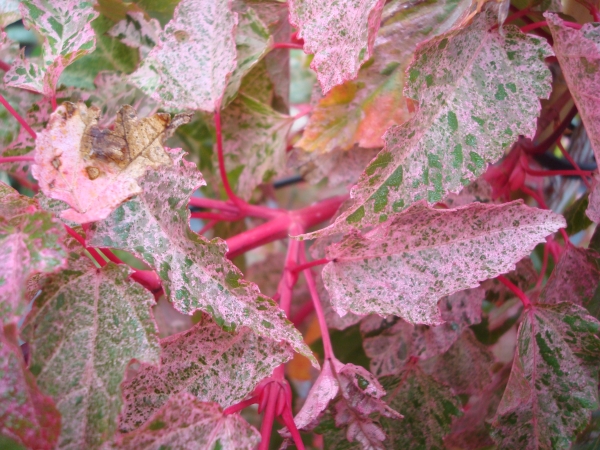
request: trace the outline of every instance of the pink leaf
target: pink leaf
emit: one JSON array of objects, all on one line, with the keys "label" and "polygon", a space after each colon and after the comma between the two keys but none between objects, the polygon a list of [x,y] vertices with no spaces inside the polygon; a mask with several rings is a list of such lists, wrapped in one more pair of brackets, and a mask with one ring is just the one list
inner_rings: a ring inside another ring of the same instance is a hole
[{"label": "pink leaf", "polygon": [[413,325],[401,319],[392,317],[384,319],[374,315],[364,319],[361,325],[361,331],[364,337],[363,346],[367,355],[371,360],[371,371],[378,376],[392,375],[400,372],[408,362],[415,358],[426,360],[445,353],[461,335],[467,327],[481,322],[481,307],[485,292],[480,288],[476,288],[459,292],[440,300],[438,304],[444,323],[437,326]]},{"label": "pink leaf", "polygon": [[160,113],[145,119],[138,119],[132,106],[124,106],[119,112],[114,130],[102,129],[98,126],[99,112],[97,108],[87,108],[84,103],[74,104],[68,102],[61,105],[52,116],[46,129],[38,135],[36,143],[35,164],[32,171],[34,177],[39,181],[41,189],[48,197],[64,201],[72,207],[61,214],[63,218],[78,223],[87,223],[103,219],[122,203],[142,191],[136,179],[144,174],[147,168],[155,169],[173,163],[162,145],[163,139],[169,134],[177,120],[172,123],[169,115]]},{"label": "pink leaf", "polygon": [[21,2],[20,9],[27,27],[35,29],[43,38],[41,62],[33,62],[25,57],[23,52],[20,58],[5,75],[5,82],[10,86],[23,88],[49,96],[54,95],[60,76],[65,68],[79,58],[95,50],[95,33],[90,24],[98,15],[91,2],[83,1],[59,0],[25,0]]},{"label": "pink leaf", "polygon": [[544,15],[547,20],[554,42],[554,48],[564,76],[584,124],[597,160],[600,160],[600,113],[598,99],[598,86],[600,82],[600,71],[598,70],[600,62],[600,33],[598,27],[595,23],[584,24],[580,31],[566,26],[557,14],[546,12]]},{"label": "pink leaf", "polygon": [[600,178],[596,175],[592,189],[589,196],[588,209],[587,207],[586,214],[589,219],[596,223],[600,223]]},{"label": "pink leaf", "polygon": [[464,289],[477,286],[479,282],[509,271],[540,242],[548,235],[565,226],[564,218],[551,212],[527,207],[520,201],[499,205],[491,205],[476,203],[453,210],[439,210],[428,207],[421,201],[393,219],[378,226],[364,235],[352,234],[327,249],[327,256],[330,261],[323,270],[323,278],[335,309],[342,315],[349,311],[358,314],[399,315],[412,323],[433,324],[443,323],[437,307],[438,298]]},{"label": "pink leaf", "polygon": [[[60,415],[51,398],[46,396],[38,389],[34,377],[25,366],[22,352],[17,343],[16,333],[11,336],[9,329],[7,334],[0,333],[0,436],[7,436],[28,448],[44,450],[51,450],[55,448],[60,431],[61,423]],[[12,332],[16,331],[12,326]]]},{"label": "pink leaf", "polygon": [[141,426],[153,414],[166,403],[169,398],[183,392],[192,393],[198,400],[214,402],[225,408],[243,399],[263,379],[271,374],[274,369],[291,358],[292,354],[291,349],[274,340],[258,336],[247,328],[241,328],[238,332],[230,333],[222,330],[216,323],[205,316],[202,321],[189,330],[161,340],[161,361],[158,367],[148,364],[142,365],[135,375],[123,384],[124,407],[121,413],[119,427],[121,431],[131,431]]},{"label": "pink leaf", "polygon": [[153,449],[165,448],[176,449],[220,449],[253,450],[260,441],[260,435],[256,429],[250,425],[238,414],[224,416],[220,407],[214,403],[201,402],[189,393],[182,393],[170,399],[159,411],[154,414],[142,428],[127,434],[118,436],[109,448],[126,450]]},{"label": "pink leaf", "polygon": [[348,80],[356,78],[360,66],[371,57],[375,40],[380,24],[381,15],[385,0],[361,0],[357,1],[343,0],[332,3],[324,2],[317,0],[290,0],[290,22],[300,30],[298,37],[304,39],[304,52],[315,54],[311,67],[317,72],[318,78],[324,93],[328,92],[331,88]]},{"label": "pink leaf", "polygon": [[182,0],[176,8],[173,19],[168,23],[160,35],[159,41],[143,61],[140,67],[130,78],[133,83],[157,101],[169,108],[199,110],[211,112],[219,108],[229,79],[236,66],[236,50],[234,36],[237,23],[237,15],[232,12],[230,0]]},{"label": "pink leaf", "polygon": [[0,182],[0,322],[8,323],[17,321],[25,311],[27,305],[31,299],[27,294],[27,283],[33,275],[41,273],[52,273],[66,264],[66,252],[59,240],[66,235],[62,225],[48,213],[40,211],[37,202],[30,198],[18,194],[14,189]]}]

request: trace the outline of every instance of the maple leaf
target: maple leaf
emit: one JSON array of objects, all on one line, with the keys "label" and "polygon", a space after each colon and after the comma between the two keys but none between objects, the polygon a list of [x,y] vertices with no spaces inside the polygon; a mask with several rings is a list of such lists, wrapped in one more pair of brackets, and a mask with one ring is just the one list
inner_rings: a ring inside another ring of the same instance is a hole
[{"label": "maple leaf", "polygon": [[49,214],[40,210],[36,201],[30,198],[20,195],[12,188],[0,182],[0,320],[6,324],[18,320],[25,310],[30,299],[26,294],[26,283],[34,275],[38,273],[51,273],[62,267],[66,262],[66,251],[60,242],[65,235],[62,225]]},{"label": "maple leaf", "polygon": [[8,437],[28,448],[33,448],[43,450],[51,450],[55,448],[60,431],[60,415],[51,398],[41,393],[36,384],[35,378],[26,368],[21,349],[18,344],[15,327],[6,327],[4,332],[0,332],[0,436]]},{"label": "maple leaf", "polygon": [[363,148],[382,147],[384,143],[382,138],[384,133],[390,126],[401,124],[410,117],[408,106],[402,91],[405,84],[405,71],[411,60],[417,44],[450,29],[462,15],[470,5],[470,0],[449,0],[432,3],[424,2],[409,3],[397,0],[387,4],[383,10],[380,29],[375,43],[371,60],[360,69],[357,79],[335,87],[316,103],[301,140],[295,145],[309,152],[315,152],[322,155],[339,149],[355,152],[351,147],[356,144]]},{"label": "maple leaf", "polygon": [[117,436],[114,443],[106,448],[127,450],[170,448],[169,449],[225,449],[254,450],[260,441],[260,435],[256,429],[250,425],[238,414],[224,415],[221,409],[217,404],[199,401],[189,393],[182,393],[168,400],[163,408],[156,412],[143,427],[128,434]]},{"label": "maple leaf", "polygon": [[270,375],[274,369],[291,358],[293,354],[289,346],[282,346],[278,341],[256,335],[250,329],[243,327],[236,332],[231,333],[224,331],[213,321],[205,318],[191,329],[161,340],[161,359],[159,367],[144,363],[123,385],[124,407],[120,417],[119,428],[122,432],[132,431],[143,424],[172,397],[182,392],[193,394],[199,401],[214,402],[225,408],[241,400],[256,387],[259,382]]},{"label": "maple leaf", "polygon": [[505,26],[502,33],[494,27],[497,19],[491,11],[476,16],[470,25],[435,38],[420,46],[409,69],[409,79],[405,91],[420,107],[412,119],[399,126],[391,128],[385,135],[386,146],[369,165],[350,193],[354,203],[330,227],[303,236],[309,238],[376,224],[422,199],[434,204],[451,192],[458,192],[463,186],[483,173],[487,163],[497,161],[520,135],[533,137],[536,129],[536,117],[540,110],[539,97],[547,97],[551,89],[551,77],[543,58],[552,54],[550,47],[539,38],[526,35],[513,26]]},{"label": "maple leaf", "polygon": [[416,365],[411,365],[396,376],[384,377],[380,380],[383,386],[389,392],[385,399],[389,405],[403,415],[404,419],[399,421],[382,418],[382,426],[389,436],[385,443],[385,449],[416,448],[432,449],[444,447],[442,438],[449,432],[453,420],[461,415],[461,404],[450,388],[438,382],[432,377],[426,374]]},{"label": "maple leaf", "polygon": [[[227,246],[225,242],[218,238],[209,241],[191,230],[188,225],[190,214],[188,207],[189,197],[196,189],[205,184],[195,165],[182,159],[183,154],[173,155],[175,163],[147,173],[140,181],[143,191],[141,195],[117,209],[106,220],[93,224],[89,233],[89,244],[93,246],[115,248],[129,251],[141,258],[156,270],[163,282],[163,287],[176,309],[185,314],[190,314],[199,309],[211,314],[219,325],[232,330],[242,326],[248,327],[260,335],[289,343],[297,351],[303,354],[316,364],[316,360],[297,331],[274,302],[260,293],[256,285],[243,280],[241,272],[225,257]],[[171,208],[164,208],[165,203]]]},{"label": "maple leaf", "polygon": [[298,37],[304,40],[304,51],[315,55],[310,67],[317,72],[317,77],[324,93],[330,91],[334,86],[356,77],[360,66],[371,57],[375,40],[380,24],[381,14],[386,1],[382,0],[343,0],[330,4],[321,2],[317,0],[290,0],[289,4],[290,12],[290,23],[299,29]]},{"label": "maple leaf", "polygon": [[572,96],[583,121],[596,159],[600,160],[600,127],[597,121],[599,117],[596,88],[600,80],[600,32],[596,23],[588,23],[583,25],[580,30],[567,27],[557,14],[546,12],[544,14],[553,37],[555,53]]},{"label": "maple leaf", "polygon": [[600,315],[600,304],[596,294],[600,281],[600,254],[593,250],[568,246],[560,258],[540,295],[540,300],[545,304],[558,304],[567,300],[572,303],[585,307],[597,319]]},{"label": "maple leaf", "polygon": [[23,49],[20,59],[15,62],[9,71],[5,74],[4,79],[8,86],[18,87],[40,93],[46,96],[53,96],[59,79],[64,69],[79,58],[95,50],[95,35],[90,22],[99,15],[93,8],[92,2],[63,0],[22,0],[19,7],[27,27],[35,29],[43,38],[41,62],[37,63],[26,59]]},{"label": "maple leaf", "polygon": [[570,448],[574,437],[587,425],[592,411],[598,408],[598,364],[600,360],[600,340],[597,335],[600,323],[579,306],[569,303],[554,305],[535,305],[527,311],[518,331],[517,346],[510,378],[493,423],[492,438],[503,448]]},{"label": "maple leaf", "polygon": [[140,193],[141,189],[136,180],[149,168],[155,169],[173,163],[163,147],[162,142],[176,126],[189,120],[189,117],[180,117],[172,121],[168,114],[160,113],[146,119],[138,119],[134,109],[126,104],[120,110],[113,130],[102,129],[98,126],[99,112],[97,108],[87,108],[84,103],[73,104],[66,101],[53,113],[46,129],[38,135],[36,142],[35,164],[32,169],[33,176],[39,181],[41,189],[48,197],[64,201],[72,207],[61,214],[62,218],[78,223],[86,223],[104,219],[118,206],[133,196]]},{"label": "maple leaf", "polygon": [[389,221],[380,225],[363,235],[356,233],[346,236],[341,242],[327,247],[327,257],[330,261],[323,269],[323,280],[330,294],[334,308],[341,316],[349,311],[358,314],[398,315],[410,322],[433,325],[443,322],[436,302],[443,296],[478,285],[480,281],[495,277],[514,268],[514,264],[532,251],[536,244],[566,224],[563,217],[548,211],[531,208],[519,201],[498,205],[476,203],[452,210],[438,210],[427,206],[425,201],[421,201]]},{"label": "maple leaf", "polygon": [[253,191],[259,184],[269,181],[274,175],[279,173],[285,168],[287,141],[287,135],[294,121],[288,116],[277,112],[267,105],[240,92],[237,97],[223,112],[223,147],[226,168],[231,178],[236,179],[235,189],[239,196],[245,200],[249,199]]},{"label": "maple leaf", "polygon": [[363,320],[361,324],[361,332],[364,338],[363,345],[366,354],[371,359],[370,366],[372,372],[378,376],[392,375],[400,372],[409,361],[415,358],[426,360],[447,352],[467,327],[481,322],[481,307],[484,294],[481,288],[469,289],[441,299],[438,303],[443,323],[437,326],[413,325],[401,319],[392,317],[386,319],[373,315]]},{"label": "maple leaf", "polygon": [[[66,449],[96,448],[111,438],[116,429],[116,420],[122,405],[120,385],[124,378],[126,368],[132,359],[142,362],[155,363],[159,361],[160,347],[151,310],[154,300],[152,294],[129,278],[130,269],[110,263],[98,270],[88,258],[72,249],[69,268],[43,280],[40,294],[35,300],[23,329],[23,338],[29,343],[31,354],[30,370],[35,376],[39,387],[54,399],[62,417],[62,427],[58,447]],[[81,245],[71,240],[70,248]]]},{"label": "maple leaf", "polygon": [[144,60],[141,66],[130,78],[133,83],[153,98],[168,108],[201,110],[212,112],[226,104],[235,96],[242,78],[264,55],[272,42],[272,38],[265,26],[252,8],[239,4],[239,13],[232,11],[228,0],[182,0],[177,7],[173,18],[159,36],[159,41]]}]

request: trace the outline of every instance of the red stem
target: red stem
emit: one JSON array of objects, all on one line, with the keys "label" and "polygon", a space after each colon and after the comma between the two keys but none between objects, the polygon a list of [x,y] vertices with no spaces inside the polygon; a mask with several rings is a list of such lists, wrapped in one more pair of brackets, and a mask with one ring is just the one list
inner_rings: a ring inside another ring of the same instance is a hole
[{"label": "red stem", "polygon": [[570,170],[546,170],[540,171],[532,169],[528,167],[524,167],[525,173],[535,176],[539,176],[543,177],[550,176],[574,176],[576,175],[582,177],[589,177],[594,175],[594,171]]},{"label": "red stem", "polygon": [[[520,28],[521,32],[526,33],[533,30],[538,28],[547,27],[548,25],[547,21],[539,21],[541,22],[537,22],[530,24],[526,25]],[[563,21],[563,24],[568,27],[573,28],[579,30],[583,26],[577,23],[567,21]]]},{"label": "red stem", "polygon": [[[516,20],[530,13],[530,11],[531,7],[527,7],[523,9],[512,14],[508,16],[504,22],[506,24]],[[497,27],[498,25],[494,26]]]},{"label": "red stem", "polygon": [[95,248],[89,247],[86,245],[85,241],[82,236],[81,236],[74,230],[70,226],[64,225],[65,228],[69,235],[70,235],[80,243],[90,254],[101,267],[104,267],[107,263],[105,259],[101,256]]},{"label": "red stem", "polygon": [[225,212],[229,212],[233,214],[238,214],[239,210],[236,206],[230,203],[218,200],[208,198],[200,197],[191,197],[189,201],[189,205],[202,208],[212,209],[216,209],[221,210]]},{"label": "red stem", "polygon": [[21,162],[32,162],[36,159],[32,156],[9,156],[7,157],[0,157],[0,163]]},{"label": "red stem", "polygon": [[288,236],[288,229],[292,223],[296,223],[303,229],[308,229],[331,218],[335,213],[341,204],[346,200],[347,196],[339,196],[330,198],[313,205],[285,214],[280,214],[273,219],[257,227],[227,239],[229,251],[227,255],[230,259],[267,243],[282,239]]},{"label": "red stem", "polygon": [[6,72],[10,70],[11,66],[9,64],[5,62],[0,60],[0,70],[2,70]]},{"label": "red stem", "polygon": [[314,305],[312,301],[310,301],[305,304],[302,307],[291,320],[295,327],[298,328],[304,321],[314,310]]},{"label": "red stem", "polygon": [[[582,172],[581,168],[579,166],[577,163],[566,150],[562,144],[560,139],[556,141],[559,148],[564,157],[571,163],[576,170]],[[588,180],[584,177],[581,178],[583,182],[590,191],[591,189],[591,185]]]},{"label": "red stem", "polygon": [[239,412],[240,411],[254,404],[258,403],[258,398],[257,396],[253,396],[253,397],[230,406],[223,411],[223,415],[228,415]]},{"label": "red stem", "polygon": [[502,275],[498,275],[497,279],[514,293],[522,302],[525,309],[531,308],[531,302],[527,295],[518,287],[509,280]]},{"label": "red stem", "polygon": [[282,418],[289,431],[298,450],[305,450],[305,448],[298,430],[293,419],[291,408],[289,405],[287,405],[282,414]]},{"label": "red stem", "polygon": [[304,47],[300,44],[290,43],[279,42],[273,44],[272,49],[281,49],[283,48],[288,49],[298,49],[302,50],[303,48]]},{"label": "red stem", "polygon": [[23,127],[35,140],[37,136],[35,132],[29,125],[25,120],[8,102],[0,93],[0,102],[9,112]]},{"label": "red stem", "polygon": [[223,214],[208,212],[192,212],[190,217],[193,219],[201,219],[221,221],[234,221],[238,220],[243,217],[239,215],[232,216],[232,215]]},{"label": "red stem", "polygon": [[522,148],[528,153],[533,154],[543,154],[555,144],[557,140],[561,138],[562,135],[569,125],[577,113],[577,109],[574,105],[569,112],[560,124],[549,137],[545,139],[542,143],[534,146],[533,145],[521,144]]},{"label": "red stem", "polygon": [[220,107],[217,107],[215,113],[214,118],[216,137],[217,151],[220,174],[224,188],[229,199],[241,209],[244,202],[236,196],[231,187],[228,180],[225,166],[223,145],[222,128],[221,122]]},{"label": "red stem", "polygon": [[[326,361],[331,360],[334,356],[333,349],[324,313],[313,275],[310,268],[306,268],[303,272],[306,279],[309,290],[318,320],[321,333],[324,351],[324,356]],[[306,264],[306,259],[305,252],[301,251],[300,260],[302,264]],[[304,242],[303,245],[302,251],[304,249]]]},{"label": "red stem", "polygon": [[[273,424],[275,416],[275,409],[277,402],[279,394],[279,390],[274,386],[266,386],[265,389],[270,388],[268,393],[269,395],[265,412],[263,416],[263,420],[261,426],[261,441],[259,445],[258,450],[269,450],[270,438]],[[272,385],[273,383],[269,383]]]},{"label": "red stem", "polygon": [[201,235],[202,235],[212,228],[217,225],[218,221],[216,220],[211,220],[203,226],[203,228],[197,233]]},{"label": "red stem", "polygon": [[297,266],[292,269],[292,272],[299,272],[309,268],[321,265],[326,264],[331,261],[326,258],[322,258],[322,259],[315,260],[301,264]]}]

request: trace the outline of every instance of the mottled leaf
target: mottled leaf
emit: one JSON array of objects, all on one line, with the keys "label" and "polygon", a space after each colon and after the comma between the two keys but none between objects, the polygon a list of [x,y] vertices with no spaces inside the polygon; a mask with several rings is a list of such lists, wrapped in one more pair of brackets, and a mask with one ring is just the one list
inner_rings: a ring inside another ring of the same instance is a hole
[{"label": "mottled leaf", "polygon": [[219,325],[229,329],[246,326],[262,336],[290,343],[294,349],[316,362],[301,336],[273,301],[260,293],[256,285],[243,280],[241,272],[225,257],[227,246],[220,238],[209,241],[195,233],[189,227],[189,210],[187,206],[191,194],[205,182],[193,164],[182,160],[182,153],[174,156],[175,164],[148,173],[140,182],[143,191],[140,196],[120,207],[105,220],[93,225],[90,231],[90,245],[127,250],[140,257],[156,270],[162,280],[165,291],[179,312],[190,314],[199,309],[211,314]]},{"label": "mottled leaf", "polygon": [[157,44],[143,61],[140,67],[130,78],[133,83],[165,107],[179,109],[203,110],[209,112],[219,109],[229,79],[236,66],[236,44],[234,40],[234,33],[237,21],[236,16],[230,9],[230,0],[182,0],[176,8],[173,19],[167,24],[160,36]]},{"label": "mottled leaf", "polygon": [[[61,76],[59,82],[64,85],[71,86],[81,89],[93,90],[95,86],[95,80],[101,71],[113,71],[128,74],[132,73],[137,67],[140,59],[138,50],[128,46],[107,34],[114,22],[102,15],[90,23],[96,35],[96,49],[90,54],[84,56],[67,67]],[[126,80],[121,75],[119,83],[126,84]]]},{"label": "mottled leaf", "polygon": [[23,51],[20,59],[16,61],[5,75],[4,79],[8,86],[18,87],[40,93],[46,96],[53,96],[60,76],[65,68],[79,58],[95,50],[95,35],[90,22],[99,15],[93,8],[92,2],[84,1],[58,0],[21,0],[20,9],[26,26],[35,29],[43,38],[41,61],[37,62],[26,59]]},{"label": "mottled leaf", "polygon": [[589,194],[587,192],[570,205],[563,213],[567,222],[566,231],[568,235],[572,235],[588,228],[593,223],[588,217]]},{"label": "mottled leaf", "polygon": [[0,436],[8,437],[28,448],[43,450],[51,450],[55,448],[60,431],[60,415],[51,398],[44,395],[37,387],[34,376],[27,370],[21,349],[18,344],[14,325],[4,333],[0,332]]},{"label": "mottled leaf", "polygon": [[600,223],[600,178],[596,177],[595,176],[593,188],[589,194],[588,203],[586,211],[586,216],[594,222]]},{"label": "mottled leaf", "polygon": [[85,257],[72,252],[70,268],[44,280],[41,290],[26,321],[22,336],[29,344],[31,352],[30,370],[35,375],[39,387],[54,399],[63,419],[58,447],[62,449],[96,448],[111,438],[116,429],[116,420],[122,404],[120,387],[126,368],[132,359],[147,363],[158,363],[160,348],[151,309],[154,299],[151,293],[129,279],[129,268],[108,263],[103,269],[98,269]]},{"label": "mottled leaf", "polygon": [[544,62],[544,56],[551,56],[551,49],[542,39],[523,34],[514,26],[505,27],[502,33],[494,28],[496,17],[489,11],[475,17],[470,25],[430,40],[419,48],[410,69],[405,93],[418,104],[418,111],[411,120],[386,132],[386,146],[370,164],[352,190],[353,205],[328,228],[305,236],[312,238],[332,233],[375,224],[423,199],[430,203],[439,202],[450,192],[458,192],[462,186],[484,173],[487,163],[497,161],[520,135],[533,137],[536,129],[536,117],[540,110],[539,97],[547,97],[550,92],[550,73]]},{"label": "mottled leaf", "polygon": [[464,289],[477,286],[479,282],[514,269],[514,264],[532,251],[536,244],[543,242],[545,237],[564,226],[564,218],[551,212],[527,207],[520,201],[498,205],[476,203],[456,209],[442,210],[430,208],[422,201],[363,235],[354,233],[327,248],[327,258],[331,261],[323,268],[323,280],[331,296],[334,308],[341,316],[348,311],[359,314],[398,315],[412,323],[437,324],[442,322],[436,303],[442,297]]},{"label": "mottled leaf", "polygon": [[461,415],[460,401],[453,393],[450,388],[439,383],[430,376],[421,371],[417,365],[412,365],[395,377],[385,377],[381,379],[382,384],[389,394],[384,398],[390,405],[404,416],[403,421],[382,419],[382,424],[389,437],[385,444],[387,449],[417,448],[426,449],[444,448],[443,441],[444,436],[449,432],[453,420]]},{"label": "mottled leaf", "polygon": [[450,208],[455,208],[477,202],[484,203],[492,203],[492,187],[484,178],[479,178],[466,186],[457,194],[452,193],[447,195],[442,201],[443,204]]},{"label": "mottled leaf", "polygon": [[565,79],[584,124],[597,160],[600,160],[600,130],[597,92],[600,85],[600,29],[598,23],[585,23],[579,31],[566,26],[558,15],[548,12],[544,14],[553,37],[555,51]]},{"label": "mottled leaf", "polygon": [[225,449],[254,450],[260,441],[260,435],[256,429],[250,425],[238,414],[224,415],[220,407],[213,403],[201,402],[188,393],[183,393],[170,399],[163,408],[156,412],[142,428],[128,434],[118,436],[115,442],[108,448],[136,450],[140,449],[153,450],[169,449],[176,450],[199,449]]},{"label": "mottled leaf", "polygon": [[118,39],[126,45],[130,47],[139,49],[141,58],[145,58],[158,41],[161,30],[160,23],[155,19],[147,19],[142,11],[129,11],[127,16],[116,24],[108,31],[108,35]]},{"label": "mottled leaf", "polygon": [[546,304],[558,304],[564,302],[570,302],[584,307],[595,317],[600,316],[600,300],[597,293],[600,282],[600,254],[593,250],[568,246],[560,258],[545,286],[541,293],[538,302]]},{"label": "mottled leaf", "polygon": [[20,0],[0,0],[0,28],[4,29],[8,25],[21,19],[21,13],[19,9]]},{"label": "mottled leaf", "polygon": [[270,376],[274,369],[291,358],[292,353],[290,348],[268,338],[258,336],[249,329],[244,327],[233,333],[224,331],[214,322],[206,317],[191,329],[161,340],[161,361],[158,367],[147,364],[142,365],[133,377],[127,380],[123,385],[124,407],[120,417],[119,429],[123,432],[131,431],[141,426],[172,397],[182,392],[193,394],[200,401],[214,402],[225,408],[243,399],[264,378]]},{"label": "mottled leaf", "polygon": [[481,322],[481,308],[484,292],[481,288],[469,289],[441,299],[438,303],[443,324],[437,326],[413,325],[401,319],[392,317],[385,319],[374,315],[363,320],[361,324],[361,331],[364,337],[363,346],[367,355],[371,360],[370,367],[372,372],[378,376],[398,374],[408,362],[415,359],[426,360],[445,353],[461,335],[467,327]]},{"label": "mottled leaf", "polygon": [[41,190],[49,197],[64,201],[72,208],[62,213],[61,217],[79,223],[86,223],[104,219],[118,206],[133,196],[140,193],[141,189],[136,180],[149,168],[155,169],[173,163],[161,144],[164,139],[184,119],[171,121],[169,114],[159,114],[139,120],[134,109],[126,104],[120,110],[113,130],[98,127],[99,110],[93,107],[88,109],[84,103],[74,104],[67,102],[59,107],[52,115],[47,128],[39,134],[36,143],[35,164],[32,170],[33,176],[39,181]]},{"label": "mottled leaf", "polygon": [[223,147],[226,168],[230,179],[235,180],[235,189],[239,196],[246,200],[250,198],[254,189],[260,184],[269,180],[284,169],[285,163],[288,133],[293,123],[290,117],[276,112],[269,106],[248,96],[241,92],[236,98],[222,113],[223,131]]},{"label": "mottled leaf", "polygon": [[27,298],[26,291],[26,284],[29,278],[37,273],[51,273],[63,266],[66,262],[66,252],[60,241],[65,235],[62,225],[49,214],[40,210],[35,200],[18,194],[14,189],[0,182],[0,322],[8,323],[17,321],[24,312],[31,298]]},{"label": "mottled leaf", "polygon": [[555,305],[535,305],[527,311],[519,328],[517,346],[510,378],[493,423],[494,429],[492,436],[501,448],[570,448],[575,435],[587,425],[592,411],[598,408],[598,366],[600,359],[600,340],[597,335],[600,324],[581,307],[567,302]]},{"label": "mottled leaf", "polygon": [[312,114],[301,139],[296,145],[308,152],[329,153],[337,149],[348,150],[355,144],[365,148],[381,147],[385,144],[382,138],[385,131],[392,125],[398,125],[407,120],[410,116],[403,92],[405,81],[405,71],[412,57],[417,44],[446,31],[460,18],[470,4],[469,0],[447,0],[435,2],[410,2],[395,0],[385,6],[382,16],[382,25],[375,41],[372,59],[360,69],[356,81],[348,81],[342,85],[335,87],[313,107]]},{"label": "mottled leaf", "polygon": [[324,93],[329,91],[335,86],[341,84],[345,81],[356,78],[360,66],[371,57],[375,40],[380,24],[382,9],[385,4],[385,0],[342,0],[331,3],[317,0],[290,0],[290,22],[299,29],[298,37],[304,39],[304,51],[315,55],[310,67],[316,71],[319,82]]},{"label": "mottled leaf", "polygon": [[[516,263],[516,268],[507,273],[503,275],[521,290],[527,292],[536,282],[538,278],[538,274],[530,258],[527,257]],[[497,279],[493,278],[485,281],[481,283],[481,287],[486,291],[486,300],[500,305],[509,300],[515,298],[514,292],[512,291]]]},{"label": "mottled leaf", "polygon": [[474,395],[480,393],[491,381],[491,366],[495,360],[490,350],[479,342],[471,330],[467,328],[446,352],[434,358],[421,362],[421,368],[428,374],[440,382],[451,387],[456,394]]}]

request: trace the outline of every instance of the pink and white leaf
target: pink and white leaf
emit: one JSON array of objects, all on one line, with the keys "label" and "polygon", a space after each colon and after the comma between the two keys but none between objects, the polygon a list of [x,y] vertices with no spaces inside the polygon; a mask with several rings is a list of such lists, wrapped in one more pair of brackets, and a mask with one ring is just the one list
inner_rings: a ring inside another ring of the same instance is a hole
[{"label": "pink and white leaf", "polygon": [[145,58],[158,41],[161,30],[161,24],[154,18],[147,19],[144,12],[140,11],[129,11],[126,17],[114,25],[107,33],[110,36],[117,38],[127,46],[139,49],[141,58]]},{"label": "pink and white leaf", "polygon": [[214,403],[200,401],[190,394],[183,392],[169,399],[167,403],[151,417],[144,426],[130,433],[117,436],[114,442],[105,449],[136,450],[141,449],[156,450],[160,448],[181,449],[227,449],[254,450],[260,441],[260,433],[238,414],[223,415],[222,409]]},{"label": "pink and white leaf", "polygon": [[328,92],[333,87],[349,80],[356,78],[361,65],[371,57],[375,40],[380,24],[381,13],[385,4],[385,0],[343,0],[331,3],[317,0],[291,0],[289,4],[290,10],[290,22],[299,29],[298,37],[304,39],[304,52],[315,55],[311,67],[316,71],[319,82],[324,93]]},{"label": "pink and white leaf", "polygon": [[202,320],[191,329],[161,340],[161,356],[160,365],[143,364],[122,386],[124,405],[120,415],[119,428],[122,432],[128,432],[140,427],[154,414],[167,403],[168,399],[184,392],[194,395],[199,401],[216,403],[225,408],[244,399],[264,378],[270,376],[274,369],[292,357],[291,348],[271,339],[258,336],[246,327],[231,333],[222,330],[215,322],[204,316]]},{"label": "pink and white leaf", "polygon": [[130,81],[166,108],[181,110],[200,110],[212,112],[219,108],[229,79],[236,66],[236,49],[234,36],[237,24],[237,15],[232,12],[230,0],[182,0],[176,8],[173,19],[167,24],[159,37],[159,41],[142,62],[140,68],[130,76]]},{"label": "pink and white leaf", "polygon": [[536,244],[543,242],[546,236],[565,226],[565,218],[551,212],[526,206],[520,201],[499,205],[477,203],[451,210],[430,209],[422,200],[393,219],[383,223],[363,235],[357,233],[351,234],[327,249],[327,258],[331,261],[323,268],[323,279],[332,299],[333,306],[340,315],[350,312],[361,314],[397,315],[412,323],[434,325],[444,322],[436,304],[441,297],[469,288],[478,286],[479,282],[512,270],[517,262],[532,251]]}]

